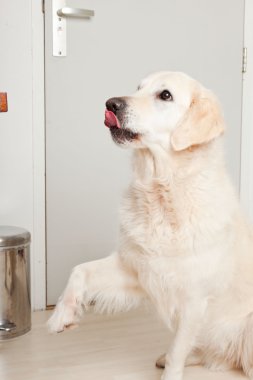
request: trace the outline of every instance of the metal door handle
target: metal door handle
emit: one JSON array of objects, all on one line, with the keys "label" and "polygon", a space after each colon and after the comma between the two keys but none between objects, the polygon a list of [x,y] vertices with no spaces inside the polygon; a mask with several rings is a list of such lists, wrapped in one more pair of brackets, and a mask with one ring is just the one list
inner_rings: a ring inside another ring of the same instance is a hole
[{"label": "metal door handle", "polygon": [[95,14],[94,10],[81,9],[77,8],[63,7],[57,11],[57,15],[61,17],[73,17],[88,18],[93,17]]},{"label": "metal door handle", "polygon": [[83,19],[83,21],[88,20],[95,15],[94,10],[74,8],[68,7],[66,3],[69,0],[52,0],[52,12],[53,34],[53,56],[58,57],[65,57],[67,54],[66,40],[67,28],[67,18]]}]

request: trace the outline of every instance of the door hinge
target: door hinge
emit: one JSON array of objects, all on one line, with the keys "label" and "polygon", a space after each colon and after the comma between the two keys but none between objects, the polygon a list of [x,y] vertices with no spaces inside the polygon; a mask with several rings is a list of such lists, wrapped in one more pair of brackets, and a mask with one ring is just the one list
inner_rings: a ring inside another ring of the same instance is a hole
[{"label": "door hinge", "polygon": [[247,71],[247,47],[245,47],[243,48],[243,52],[242,67],[242,73],[246,73]]},{"label": "door hinge", "polygon": [[42,12],[44,15],[45,11],[45,0],[41,0],[42,2]]}]

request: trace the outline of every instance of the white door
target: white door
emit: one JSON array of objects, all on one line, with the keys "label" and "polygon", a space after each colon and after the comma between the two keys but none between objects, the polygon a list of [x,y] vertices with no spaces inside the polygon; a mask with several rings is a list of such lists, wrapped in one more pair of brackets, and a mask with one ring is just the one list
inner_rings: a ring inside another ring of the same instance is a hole
[{"label": "white door", "polygon": [[135,90],[141,78],[154,70],[177,70],[186,72],[214,91],[218,96],[223,106],[228,127],[227,140],[227,161],[234,182],[239,191],[240,161],[242,62],[244,0],[67,0],[67,7],[93,9],[96,15],[89,20],[80,18],[67,18],[67,57],[56,57],[52,56],[52,0],[46,0],[45,20],[46,62],[46,142],[47,246],[47,304],[54,304],[65,285],[71,268],[78,263],[106,256],[114,249],[117,237],[120,194],[128,182],[130,174],[129,152],[114,146],[107,129],[103,125],[105,102],[109,97],[129,94]]}]

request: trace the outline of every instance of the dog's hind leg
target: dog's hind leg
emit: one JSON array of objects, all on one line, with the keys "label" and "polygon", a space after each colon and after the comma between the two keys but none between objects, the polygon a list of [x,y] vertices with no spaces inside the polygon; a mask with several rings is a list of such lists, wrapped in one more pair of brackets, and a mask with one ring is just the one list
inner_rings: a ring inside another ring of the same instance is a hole
[{"label": "dog's hind leg", "polygon": [[239,340],[238,349],[240,356],[241,367],[250,380],[253,380],[253,313],[251,313],[246,316],[245,323],[243,333],[240,337]]},{"label": "dog's hind leg", "polygon": [[124,266],[120,258],[116,253],[103,259],[90,262],[79,265],[73,269],[67,285],[62,295],[59,299],[53,313],[48,322],[48,327],[51,332],[60,332],[69,327],[78,323],[82,315],[84,308],[88,308],[92,304],[94,307],[95,311],[102,312],[106,311],[109,312],[128,310],[138,305],[141,299],[145,296],[138,283],[137,278],[134,272]]},{"label": "dog's hind leg", "polygon": [[253,313],[246,315],[246,316],[229,320],[225,320],[216,323],[208,334],[209,337],[207,345],[203,349],[203,364],[209,369],[215,371],[223,371],[235,368],[241,368],[249,378],[253,380]]}]

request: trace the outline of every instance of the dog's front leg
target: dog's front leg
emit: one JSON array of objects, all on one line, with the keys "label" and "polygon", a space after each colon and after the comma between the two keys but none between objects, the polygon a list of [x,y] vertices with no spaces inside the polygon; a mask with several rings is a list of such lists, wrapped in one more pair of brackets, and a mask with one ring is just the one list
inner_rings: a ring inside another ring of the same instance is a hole
[{"label": "dog's front leg", "polygon": [[53,332],[60,332],[69,327],[78,323],[81,317],[84,308],[88,308],[93,303],[95,310],[103,312],[104,311],[112,312],[122,310],[128,310],[132,307],[138,305],[144,294],[138,283],[135,273],[129,269],[122,263],[121,259],[116,253],[103,259],[85,263],[75,267],[72,272],[65,290],[59,299],[53,313],[48,322],[49,330]]},{"label": "dog's front leg", "polygon": [[193,300],[195,301],[188,302],[184,309],[179,317],[177,329],[175,333],[174,338],[169,351],[166,355],[165,368],[161,380],[182,380],[184,368],[187,357],[190,353],[194,346],[202,321],[203,316],[206,308],[206,302],[202,300]]}]

